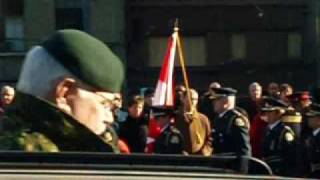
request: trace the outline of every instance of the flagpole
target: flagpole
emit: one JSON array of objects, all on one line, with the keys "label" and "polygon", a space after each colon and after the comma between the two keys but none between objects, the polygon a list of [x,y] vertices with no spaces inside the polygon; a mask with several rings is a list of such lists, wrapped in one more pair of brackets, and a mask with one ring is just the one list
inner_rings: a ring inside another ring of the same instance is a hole
[{"label": "flagpole", "polygon": [[[181,40],[180,40],[178,22],[178,17],[175,21],[174,28],[174,32],[178,33],[177,34],[177,44],[179,57],[181,68],[182,66],[182,71],[184,79],[184,81],[186,88],[187,93],[188,101],[190,105],[190,108],[193,108],[192,105],[189,82],[185,66],[185,61],[182,49]],[[190,110],[193,114],[194,110],[194,109],[190,109]]]}]

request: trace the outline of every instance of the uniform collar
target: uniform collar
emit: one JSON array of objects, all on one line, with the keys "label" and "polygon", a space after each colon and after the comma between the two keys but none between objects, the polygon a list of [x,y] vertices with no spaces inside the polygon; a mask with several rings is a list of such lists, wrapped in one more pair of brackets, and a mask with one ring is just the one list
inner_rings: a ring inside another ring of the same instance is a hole
[{"label": "uniform collar", "polygon": [[277,121],[273,123],[268,125],[269,129],[271,130],[275,128],[280,122],[280,120]]},{"label": "uniform collar", "polygon": [[219,118],[223,117],[230,109],[228,109],[219,114]]},{"label": "uniform collar", "polygon": [[318,128],[314,130],[313,133],[314,136],[318,136],[316,135],[320,132],[320,128]]}]

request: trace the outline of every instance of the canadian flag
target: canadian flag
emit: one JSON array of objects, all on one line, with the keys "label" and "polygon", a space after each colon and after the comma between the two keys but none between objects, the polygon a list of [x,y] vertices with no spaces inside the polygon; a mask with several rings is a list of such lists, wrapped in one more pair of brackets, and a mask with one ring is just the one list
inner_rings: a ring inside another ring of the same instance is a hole
[{"label": "canadian flag", "polygon": [[170,38],[169,37],[168,48],[166,52],[162,68],[161,68],[159,80],[158,80],[153,100],[152,105],[155,106],[173,106],[174,104],[174,97],[173,80],[174,62],[178,35],[175,31]]},{"label": "canadian flag", "polygon": [[[166,52],[162,68],[161,68],[159,80],[158,80],[155,92],[152,103],[153,106],[161,106],[163,107],[174,106],[174,102],[173,79],[174,63],[177,41],[177,36],[179,35],[175,31],[169,39],[168,44],[168,48]],[[157,137],[161,134],[161,130],[159,126],[157,124],[151,112],[151,115],[149,123],[149,134],[147,140],[146,152],[149,153],[153,153],[155,144],[154,144]]]}]

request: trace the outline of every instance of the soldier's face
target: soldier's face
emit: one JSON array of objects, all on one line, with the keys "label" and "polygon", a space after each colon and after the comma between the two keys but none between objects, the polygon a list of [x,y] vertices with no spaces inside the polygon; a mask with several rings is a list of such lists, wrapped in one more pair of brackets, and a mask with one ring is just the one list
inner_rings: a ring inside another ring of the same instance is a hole
[{"label": "soldier's face", "polygon": [[57,107],[61,110],[74,117],[77,121],[85,126],[93,132],[98,135],[104,132],[106,128],[106,123],[112,123],[114,119],[112,111],[115,94],[103,91],[99,91],[78,81],[73,78],[67,77],[63,77],[57,84],[54,90],[53,95],[53,100]]},{"label": "soldier's face", "polygon": [[67,99],[68,103],[70,107],[70,114],[81,123],[87,127],[96,134],[100,134],[104,132],[106,128],[106,123],[112,123],[114,119],[113,120],[112,107],[112,103],[114,96],[114,94],[106,92],[92,92],[79,88],[74,93],[69,95]]}]

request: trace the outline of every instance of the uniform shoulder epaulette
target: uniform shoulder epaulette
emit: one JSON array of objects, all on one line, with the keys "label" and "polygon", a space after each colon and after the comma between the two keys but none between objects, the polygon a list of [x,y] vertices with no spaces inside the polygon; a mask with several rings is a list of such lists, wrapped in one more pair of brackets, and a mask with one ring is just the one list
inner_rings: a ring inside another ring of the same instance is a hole
[{"label": "uniform shoulder epaulette", "polygon": [[234,124],[237,126],[241,127],[245,127],[249,128],[249,122],[248,118],[241,113],[236,110],[232,110],[232,111],[237,117],[235,119]]},{"label": "uniform shoulder epaulette", "polygon": [[295,140],[295,137],[293,136],[295,136],[293,131],[290,127],[285,125],[284,128],[284,138],[287,142],[291,142]]},{"label": "uniform shoulder epaulette", "polygon": [[112,142],[113,141],[113,137],[111,133],[112,132],[107,131],[103,133],[103,137],[106,142]]},{"label": "uniform shoulder epaulette", "polygon": [[175,133],[176,134],[180,134],[180,131],[176,128],[173,126],[170,127],[171,132]]}]

